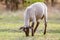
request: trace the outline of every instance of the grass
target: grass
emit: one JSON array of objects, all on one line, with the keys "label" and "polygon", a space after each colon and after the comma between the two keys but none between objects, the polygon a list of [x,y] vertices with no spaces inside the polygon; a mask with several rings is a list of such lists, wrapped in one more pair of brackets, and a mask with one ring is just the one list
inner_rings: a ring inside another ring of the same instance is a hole
[{"label": "grass", "polygon": [[[60,40],[60,21],[59,17],[60,19],[59,14],[57,17],[54,13],[54,16],[50,17],[52,15],[49,15],[48,24],[47,30],[47,34],[45,35],[43,35],[44,26],[43,21],[41,22],[36,32],[34,37],[31,36],[27,37],[25,36],[24,32],[20,31],[19,28],[24,25],[23,17],[22,14],[23,16],[22,10],[20,13],[19,10],[17,14],[17,12],[0,12],[0,40]],[[55,18],[56,18],[56,19],[55,20]],[[31,34],[31,33],[30,32],[30,34]]]}]

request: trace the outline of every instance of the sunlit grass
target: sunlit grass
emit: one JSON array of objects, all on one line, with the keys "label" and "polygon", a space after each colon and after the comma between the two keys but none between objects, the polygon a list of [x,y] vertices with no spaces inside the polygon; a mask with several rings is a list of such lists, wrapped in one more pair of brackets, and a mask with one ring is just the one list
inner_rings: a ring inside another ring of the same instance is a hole
[{"label": "sunlit grass", "polygon": [[[10,12],[3,14],[4,12],[1,14],[0,15],[0,40],[60,40],[60,22],[59,17],[60,19],[59,15],[57,16],[54,14],[51,18],[50,16],[52,15],[49,15],[48,19],[49,17],[48,21],[47,26],[48,24],[47,29],[47,34],[45,35],[43,35],[44,25],[43,21],[41,21],[39,26],[36,32],[34,37],[31,36],[31,32],[29,37],[26,37],[24,32],[20,31],[19,28],[24,25],[24,19],[23,21],[24,17],[23,19],[23,13],[19,12],[18,13],[16,12],[10,13],[12,12]],[[56,17],[57,19],[58,20],[55,19]]]},{"label": "sunlit grass", "polygon": [[23,27],[23,22],[18,23],[20,22],[14,23],[7,23],[1,22],[0,25],[0,40],[28,40],[26,39],[31,40],[60,40],[60,24],[51,22],[48,23],[47,32],[46,36],[45,34],[44,36],[43,33],[44,27],[43,29],[44,26],[43,25],[45,24],[41,23],[36,32],[34,37],[31,36],[27,37],[25,36],[24,32],[20,32],[19,29],[22,25]]}]

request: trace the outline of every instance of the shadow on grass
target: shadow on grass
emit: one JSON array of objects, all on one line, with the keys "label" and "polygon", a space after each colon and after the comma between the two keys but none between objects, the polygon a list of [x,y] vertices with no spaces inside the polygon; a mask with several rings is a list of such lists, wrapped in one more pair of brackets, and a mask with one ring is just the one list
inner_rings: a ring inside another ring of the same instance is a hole
[{"label": "shadow on grass", "polygon": [[[47,30],[47,33],[60,33],[60,30],[58,29],[56,30]],[[41,33],[42,32],[43,33],[45,31],[41,30],[37,30],[36,34],[37,33]]]},{"label": "shadow on grass", "polygon": [[[21,30],[11,29],[0,29],[0,32],[10,32],[15,33],[15,32],[19,33],[23,32]],[[60,30],[58,29],[56,30],[47,30],[47,33],[60,33]],[[36,32],[38,32],[39,33],[44,31],[40,30]]]},{"label": "shadow on grass", "polygon": [[47,33],[60,33],[60,30],[58,29],[56,30],[48,30]]},{"label": "shadow on grass", "polygon": [[0,32],[9,32],[16,33],[14,32],[20,33],[23,31],[12,29],[0,29]]}]

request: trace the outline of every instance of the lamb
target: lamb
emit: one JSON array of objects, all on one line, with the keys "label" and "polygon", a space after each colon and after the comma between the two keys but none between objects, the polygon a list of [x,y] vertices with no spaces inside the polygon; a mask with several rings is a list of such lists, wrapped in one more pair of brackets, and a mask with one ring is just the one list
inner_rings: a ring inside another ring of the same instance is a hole
[{"label": "lamb", "polygon": [[[34,36],[34,32],[35,33],[37,28],[39,25],[39,20],[40,20],[44,19],[45,29],[44,30],[44,34],[46,34],[47,21],[47,8],[46,4],[45,4],[42,2],[37,2],[27,7],[24,13],[24,26],[19,29],[23,29],[24,33],[25,31],[26,36],[29,36],[29,29],[33,30],[32,31],[32,36]],[[37,23],[35,28],[34,29],[34,25],[36,21]],[[30,22],[32,22],[32,25],[30,27]]]}]

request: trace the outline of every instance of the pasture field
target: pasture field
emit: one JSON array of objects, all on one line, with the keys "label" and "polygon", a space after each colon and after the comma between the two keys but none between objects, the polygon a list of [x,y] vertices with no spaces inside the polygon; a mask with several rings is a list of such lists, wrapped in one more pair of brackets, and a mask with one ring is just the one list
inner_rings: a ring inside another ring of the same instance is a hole
[{"label": "pasture field", "polygon": [[5,12],[1,11],[0,12],[0,40],[60,40],[60,14],[58,13],[49,13],[48,16],[48,21],[47,34],[45,35],[43,35],[44,26],[43,21],[41,21],[39,26],[36,32],[34,37],[31,36],[27,37],[25,36],[24,32],[20,31],[19,28],[24,25],[23,15],[23,11],[14,12],[6,11],[8,12],[4,11]]}]

